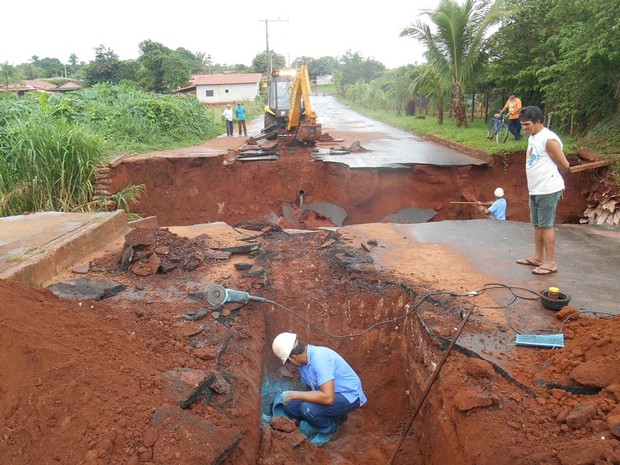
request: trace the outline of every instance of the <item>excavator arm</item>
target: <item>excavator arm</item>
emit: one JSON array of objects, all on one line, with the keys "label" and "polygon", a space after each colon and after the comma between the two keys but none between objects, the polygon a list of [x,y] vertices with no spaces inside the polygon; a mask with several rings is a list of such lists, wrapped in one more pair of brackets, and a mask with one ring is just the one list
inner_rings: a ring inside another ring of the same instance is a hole
[{"label": "excavator arm", "polygon": [[[318,140],[321,136],[321,125],[316,123],[317,116],[312,106],[310,98],[311,90],[307,66],[303,64],[298,71],[292,84],[290,90],[290,98],[289,119],[287,129],[289,132],[296,131],[296,136],[298,140],[305,143]],[[302,98],[304,111],[302,115]]]}]

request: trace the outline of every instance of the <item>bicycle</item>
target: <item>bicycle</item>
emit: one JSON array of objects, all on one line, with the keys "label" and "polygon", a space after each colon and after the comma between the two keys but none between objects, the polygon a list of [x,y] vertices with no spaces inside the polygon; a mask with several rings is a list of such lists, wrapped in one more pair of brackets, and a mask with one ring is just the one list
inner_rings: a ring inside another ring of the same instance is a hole
[{"label": "bicycle", "polygon": [[508,126],[505,121],[506,116],[497,114],[491,119],[489,128],[487,134],[487,139],[492,140],[494,137],[497,143],[504,143],[507,141],[509,133]]}]

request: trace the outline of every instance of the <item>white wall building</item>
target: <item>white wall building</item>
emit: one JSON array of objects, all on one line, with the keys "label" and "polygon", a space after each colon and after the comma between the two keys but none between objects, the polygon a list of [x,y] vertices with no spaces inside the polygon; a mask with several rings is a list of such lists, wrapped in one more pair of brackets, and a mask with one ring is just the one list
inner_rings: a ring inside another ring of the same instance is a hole
[{"label": "white wall building", "polygon": [[333,82],[333,76],[331,75],[320,75],[322,76],[317,76],[316,81],[318,86],[319,85],[332,84]]},{"label": "white wall building", "polygon": [[178,93],[194,93],[197,97],[199,101],[209,104],[216,104],[231,103],[239,101],[253,101],[260,92],[260,87],[261,73],[254,73],[252,74],[222,74],[200,75],[192,75],[190,86],[176,91]]}]

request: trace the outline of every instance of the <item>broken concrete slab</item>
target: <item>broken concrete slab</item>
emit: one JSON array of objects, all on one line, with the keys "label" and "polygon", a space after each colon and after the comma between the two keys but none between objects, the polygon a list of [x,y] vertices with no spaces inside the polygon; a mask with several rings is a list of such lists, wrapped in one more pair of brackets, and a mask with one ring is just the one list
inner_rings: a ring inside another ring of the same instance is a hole
[{"label": "broken concrete slab", "polygon": [[223,260],[229,260],[233,253],[226,251],[212,249],[208,250],[204,252],[204,259]]},{"label": "broken concrete slab", "polygon": [[83,213],[40,212],[31,214],[0,218],[0,279],[13,279],[28,285],[41,286],[88,255],[97,251],[127,231],[127,218],[123,209],[113,212]]},{"label": "broken concrete slab", "polygon": [[341,226],[348,215],[345,209],[335,204],[327,202],[318,202],[316,203],[308,204],[304,204],[302,207],[303,210],[308,210],[313,211],[318,214],[324,217],[329,219],[333,224],[337,226]]},{"label": "broken concrete slab", "polygon": [[246,270],[250,270],[254,265],[253,263],[249,263],[242,262],[238,263],[235,263],[234,266],[236,270],[244,271]]},{"label": "broken concrete slab", "polygon": [[246,254],[258,250],[261,244],[255,243],[253,244],[247,244],[235,246],[231,246],[216,248],[216,250],[227,252],[229,252],[232,254]]},{"label": "broken concrete slab", "polygon": [[423,209],[416,207],[409,207],[411,208],[402,209],[395,213],[386,216],[381,222],[385,222],[405,224],[420,223],[426,223],[438,213],[436,211],[428,209]]},{"label": "broken concrete slab", "polygon": [[125,284],[112,280],[102,279],[98,279],[90,277],[85,277],[72,280],[55,283],[48,286],[48,289],[56,295],[63,298],[73,299],[94,300],[98,301],[117,294],[126,288]]}]

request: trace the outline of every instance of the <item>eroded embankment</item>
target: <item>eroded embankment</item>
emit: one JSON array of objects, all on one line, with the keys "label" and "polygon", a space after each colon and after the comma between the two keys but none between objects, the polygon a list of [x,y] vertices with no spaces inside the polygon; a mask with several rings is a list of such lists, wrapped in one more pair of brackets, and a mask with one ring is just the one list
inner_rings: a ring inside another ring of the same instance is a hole
[{"label": "eroded embankment", "polygon": [[[221,157],[127,159],[110,169],[108,190],[114,193],[131,184],[145,184],[146,190],[133,210],[144,216],[157,215],[160,225],[182,225],[221,221],[233,224],[246,220],[273,221],[283,216],[283,204],[298,209],[302,201],[305,205],[326,202],[343,208],[347,215],[343,225],[389,221],[395,221],[388,216],[413,207],[432,217],[431,221],[479,218],[483,217],[471,205],[453,204],[449,202],[468,200],[470,193],[482,201],[491,201],[494,188],[503,186],[508,204],[508,220],[529,221],[527,190],[522,163],[522,154],[493,159],[489,166],[446,167],[419,165],[406,169],[351,169],[344,165],[314,161],[303,149],[292,155],[286,155],[275,161],[239,162],[225,166]],[[578,223],[586,207],[585,199],[593,182],[587,173],[565,174],[567,187],[557,213],[557,223]]]}]

